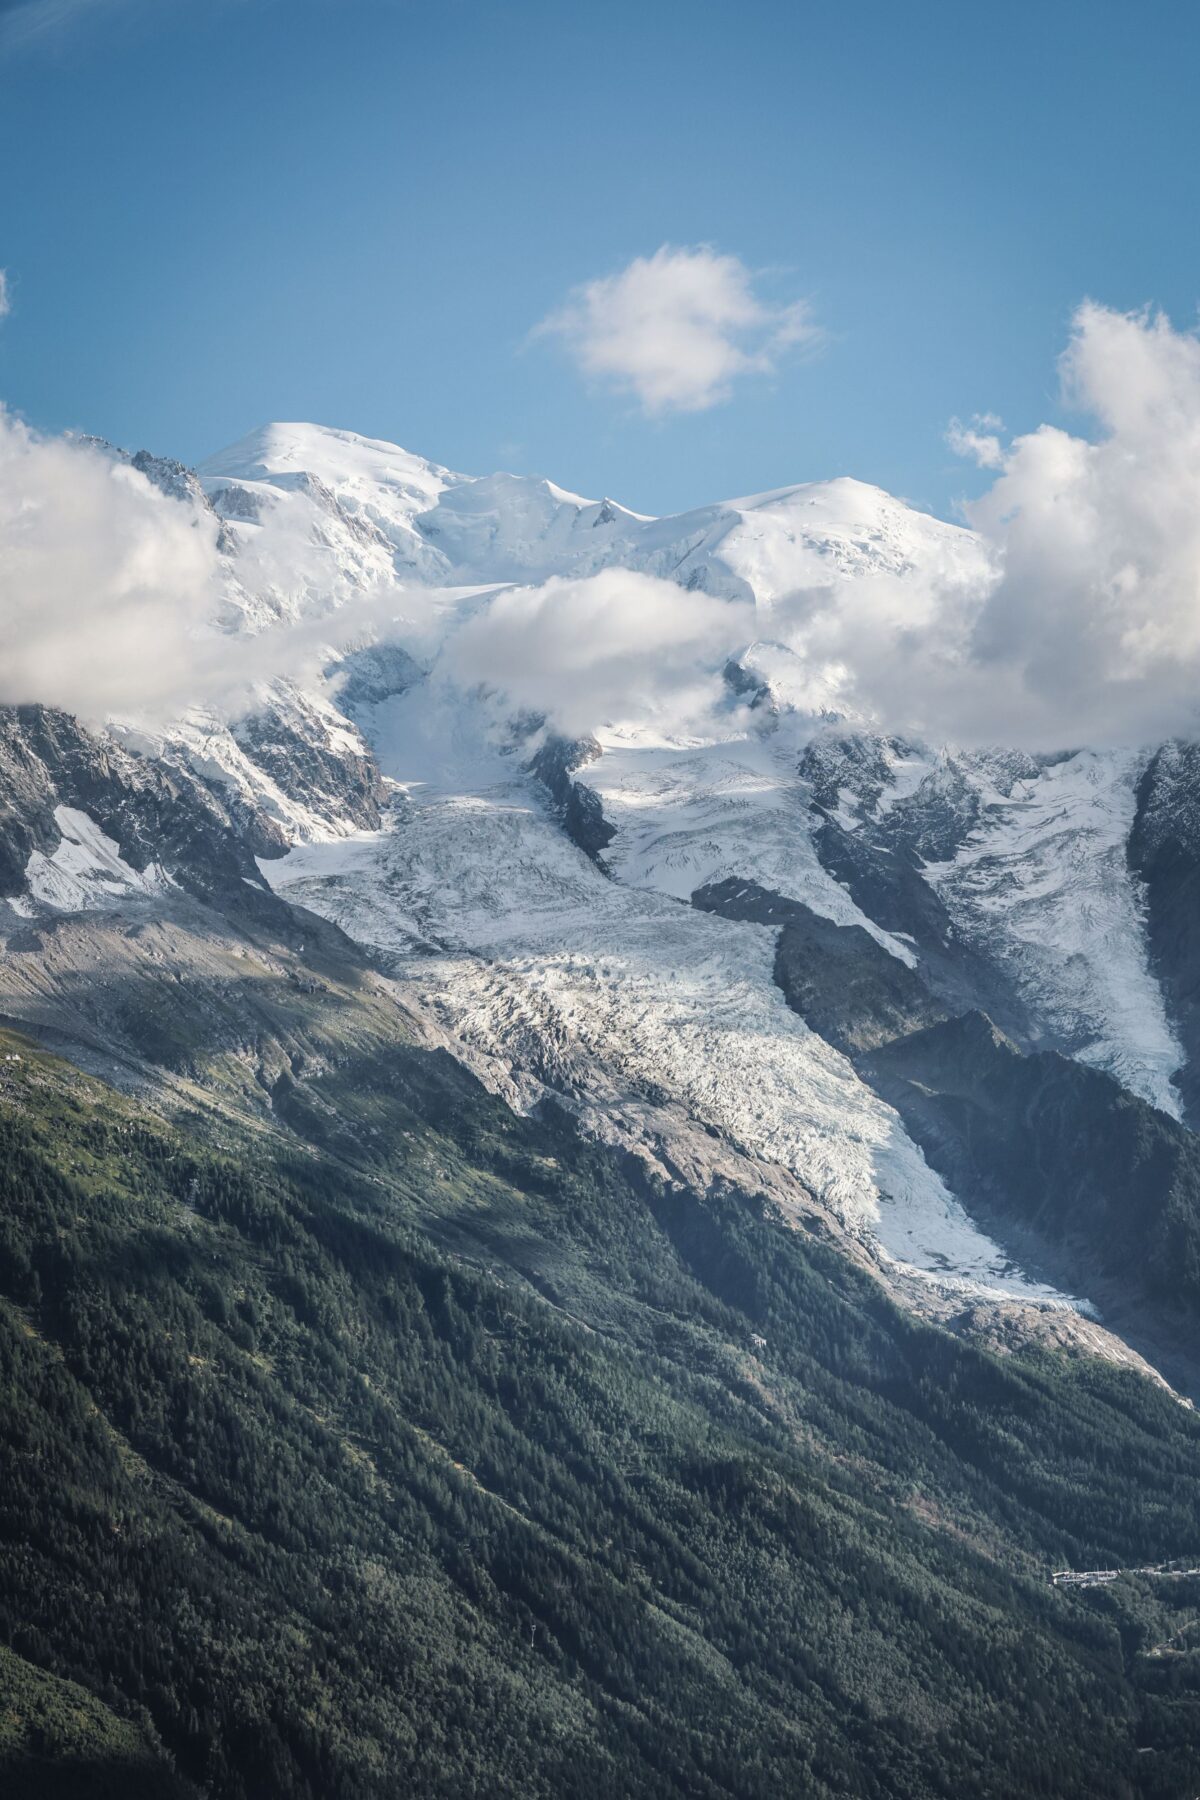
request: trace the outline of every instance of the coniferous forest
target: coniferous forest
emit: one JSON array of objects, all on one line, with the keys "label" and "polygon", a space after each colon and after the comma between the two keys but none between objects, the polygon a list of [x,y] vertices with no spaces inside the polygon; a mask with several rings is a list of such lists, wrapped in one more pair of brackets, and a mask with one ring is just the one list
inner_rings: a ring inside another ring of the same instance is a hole
[{"label": "coniferous forest", "polygon": [[1200,1425],[1191,1411],[1132,1371],[1033,1351],[1001,1357],[897,1311],[869,1277],[737,1192],[684,1199],[577,1135],[565,1116],[518,1119],[444,1055],[405,1046],[327,1077],[328,1113],[294,1094],[288,1135],[254,1132],[198,1110],[168,1118],[14,1039],[0,1105],[0,1741],[7,1794],[360,1800],[393,1795],[648,1796],[1177,1796],[1200,1779],[1200,1577],[1130,1575],[1102,1590],[1053,1589],[1055,1567],[1146,1567],[1200,1547]]}]

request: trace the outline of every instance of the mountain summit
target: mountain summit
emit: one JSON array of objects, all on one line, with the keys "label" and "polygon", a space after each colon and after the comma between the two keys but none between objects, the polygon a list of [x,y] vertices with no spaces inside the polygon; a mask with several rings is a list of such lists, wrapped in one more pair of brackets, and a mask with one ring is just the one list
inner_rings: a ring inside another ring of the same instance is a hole
[{"label": "mountain summit", "polygon": [[526,476],[461,476],[386,443],[310,425],[268,425],[199,469],[91,444],[67,455],[139,552],[158,523],[195,559],[194,686],[182,702],[84,722],[43,695],[0,710],[0,1342],[8,1457],[0,1500],[0,1766],[175,1800],[439,1794],[821,1797],[1018,1793],[1163,1800],[1200,1780],[1191,1642],[1200,1523],[1200,1026],[1200,765],[1192,743],[1052,749],[948,742],[870,710],[908,633],[944,645],[946,679],[998,576],[985,540],[853,480],[790,486],[657,519]]}]

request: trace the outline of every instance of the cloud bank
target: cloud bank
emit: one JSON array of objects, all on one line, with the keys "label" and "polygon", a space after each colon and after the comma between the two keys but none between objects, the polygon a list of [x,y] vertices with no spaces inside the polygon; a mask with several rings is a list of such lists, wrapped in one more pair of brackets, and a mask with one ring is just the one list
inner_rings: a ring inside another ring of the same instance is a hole
[{"label": "cloud bank", "polygon": [[[72,439],[43,439],[0,411],[0,702],[46,701],[97,719],[109,714],[165,719],[197,703],[231,714],[246,708],[255,682],[314,676],[333,647],[388,638],[410,643],[462,685],[482,685],[579,733],[618,719],[683,732],[731,728],[721,667],[760,637],[774,643],[772,677],[796,703],[942,743],[1009,743],[1044,750],[1113,743],[1146,745],[1200,730],[1200,339],[1153,312],[1123,314],[1089,303],[1078,309],[1060,366],[1064,396],[1088,422],[1087,436],[1047,424],[1010,439],[991,415],[951,426],[951,442],[991,474],[990,486],[966,508],[971,535],[913,517],[911,542],[892,567],[868,555],[846,575],[832,562],[817,584],[779,591],[761,609],[623,569],[499,592],[491,599],[404,588],[385,565],[348,582],[319,529],[281,505],[230,567],[218,552],[216,521],[200,508],[165,495],[128,463]],[[237,584],[302,591],[304,618],[233,638],[213,629]]]},{"label": "cloud bank", "polygon": [[969,649],[978,668],[999,678],[1019,732],[1058,725],[1058,741],[1119,739],[1139,742],[1200,727],[1200,343],[1194,334],[1175,331],[1162,313],[1120,314],[1089,302],[1079,309],[1060,367],[1065,397],[1097,421],[1095,442],[1046,425],[1007,446],[994,487],[967,511],[970,521],[996,549],[1001,572],[973,627]]},{"label": "cloud bank", "polygon": [[979,596],[943,594],[931,618],[914,635],[892,634],[889,667],[881,668],[878,643],[855,683],[882,717],[903,717],[948,739],[1017,742],[1050,749],[1086,743],[1149,743],[1200,730],[1200,340],[1151,310],[1123,314],[1088,301],[1077,310],[1059,368],[1064,400],[1094,424],[1089,437],[1046,424],[1003,445],[994,418],[951,428],[954,446],[997,475],[993,485],[964,511],[991,556],[996,575]]},{"label": "cloud bank", "polygon": [[541,586],[504,591],[449,639],[442,665],[461,682],[498,688],[516,705],[546,712],[563,731],[585,733],[604,721],[653,722],[661,728],[678,729],[710,707],[722,689],[718,671],[730,642],[753,627],[751,608],[685,590],[666,580],[615,568],[581,580],[553,579]]},{"label": "cloud bank", "polygon": [[218,605],[216,525],[158,491],[138,470],[71,439],[43,439],[0,410],[0,702],[46,701],[94,717],[111,712],[155,710],[181,701],[195,685],[200,661],[198,637]]},{"label": "cloud bank", "polygon": [[772,373],[784,352],[815,344],[821,335],[803,302],[773,306],[756,294],[752,274],[736,256],[719,254],[709,246],[675,248],[665,244],[650,257],[635,259],[619,273],[584,284],[537,328],[539,334],[559,337],[588,378],[633,397],[647,416],[703,411],[729,398],[739,378]]}]

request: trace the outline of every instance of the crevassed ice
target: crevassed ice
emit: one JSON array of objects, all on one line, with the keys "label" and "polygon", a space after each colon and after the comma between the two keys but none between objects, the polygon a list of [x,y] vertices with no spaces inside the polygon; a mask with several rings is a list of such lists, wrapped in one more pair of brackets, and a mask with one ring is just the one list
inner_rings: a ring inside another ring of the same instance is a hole
[{"label": "crevassed ice", "polygon": [[983,785],[983,819],[952,860],[924,871],[964,933],[1009,969],[1035,1017],[1041,1019],[1053,1041],[1077,1058],[1108,1071],[1134,1092],[1177,1119],[1180,1101],[1169,1080],[1184,1062],[1184,1053],[1170,1026],[1160,988],[1149,967],[1141,886],[1127,865],[1126,848],[1136,809],[1135,790],[1142,760],[1131,752],[1085,750],[1015,785],[1008,796]]},{"label": "crevassed ice", "polygon": [[665,1092],[752,1153],[785,1165],[851,1224],[877,1239],[887,1254],[923,1273],[1029,1299],[1066,1301],[1052,1290],[1027,1280],[971,1222],[906,1133],[897,1115],[860,1082],[851,1065],[789,1009],[773,979],[774,931],[701,913],[668,897],[608,879],[563,837],[526,780],[479,761],[469,783],[412,782],[404,815],[390,832],[304,847],[261,867],[269,882],[366,942],[404,955],[421,944],[405,970],[450,1028],[470,1044],[518,1063],[524,1058],[595,1067],[626,1092]]},{"label": "crevassed ice", "polygon": [[617,830],[605,860],[623,882],[686,900],[700,887],[730,879],[748,880],[785,897],[798,900],[838,925],[858,925],[909,967],[916,963],[911,947],[866,916],[820,863],[808,825],[806,797],[796,775],[797,747],[791,733],[780,737],[754,734],[698,746],[656,745],[610,732],[600,735],[605,754],[581,776],[601,797],[606,818]]}]

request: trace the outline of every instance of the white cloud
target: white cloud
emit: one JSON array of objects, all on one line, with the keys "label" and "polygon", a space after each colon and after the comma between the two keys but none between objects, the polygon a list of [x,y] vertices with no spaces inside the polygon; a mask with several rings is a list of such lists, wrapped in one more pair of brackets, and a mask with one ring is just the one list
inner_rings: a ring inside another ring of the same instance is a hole
[{"label": "white cloud", "polygon": [[0,319],[5,317],[11,312],[11,298],[8,278],[6,270],[0,269]]},{"label": "white cloud", "polygon": [[970,521],[994,548],[1002,571],[970,634],[972,659],[1011,707],[1015,731],[1052,733],[1055,742],[1114,739],[1147,741],[1200,726],[1200,341],[1191,333],[1176,331],[1162,313],[1119,313],[1089,302],[1079,308],[1060,368],[1065,398],[1094,419],[1100,430],[1094,441],[1045,425],[1009,445],[993,488],[969,509]]},{"label": "white cloud", "polygon": [[786,350],[813,346],[821,337],[804,302],[775,306],[756,295],[751,273],[736,256],[719,254],[709,246],[675,248],[666,244],[649,257],[635,259],[621,272],[586,283],[536,329],[562,339],[586,376],[633,397],[648,416],[705,410],[729,398],[734,382],[743,376],[771,373]]},{"label": "white cloud", "polygon": [[69,439],[42,439],[0,409],[0,702],[45,701],[97,718],[105,713],[171,707],[193,694],[203,657],[197,637],[217,605],[219,568],[215,523],[163,494],[132,467]]},{"label": "white cloud", "polygon": [[1003,465],[1004,455],[998,432],[1003,429],[1003,422],[996,414],[975,414],[967,426],[956,417],[951,420],[946,435],[947,442],[954,453],[974,461],[982,468],[999,468]]},{"label": "white cloud", "polygon": [[567,732],[586,732],[607,721],[654,721],[659,727],[677,729],[693,714],[708,707],[720,692],[719,669],[730,644],[744,639],[752,624],[749,607],[683,589],[673,583],[631,571],[614,569],[580,580],[555,578],[539,587],[502,591],[449,640],[443,666],[460,681],[496,688],[515,705],[545,712]]},{"label": "white cloud", "polygon": [[975,582],[934,574],[933,582],[864,582],[819,609],[805,636],[806,655],[818,653],[839,672],[838,703],[894,727],[949,741],[1017,743],[1049,750],[1087,743],[1153,744],[1170,735],[1200,733],[1200,340],[1153,312],[1120,313],[1089,302],[1078,308],[1060,368],[1064,399],[1093,421],[1088,437],[1046,424],[1003,445],[999,421],[987,415],[949,430],[954,446],[997,474],[989,491],[965,509],[992,569]]},{"label": "white cloud", "polygon": [[251,635],[219,629],[235,589],[247,580],[256,591],[299,584],[319,594],[329,571],[309,528],[287,516],[274,523],[270,541],[241,555],[234,578],[218,550],[218,520],[202,505],[169,496],[118,454],[84,440],[40,436],[0,407],[0,705],[41,702],[98,722],[113,716],[162,725],[196,705],[233,718],[260,703],[260,687],[280,678],[318,684],[332,651],[388,632],[403,602],[404,588],[394,581],[356,592],[355,604],[335,613],[279,621]]}]

